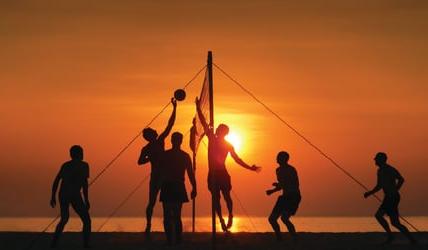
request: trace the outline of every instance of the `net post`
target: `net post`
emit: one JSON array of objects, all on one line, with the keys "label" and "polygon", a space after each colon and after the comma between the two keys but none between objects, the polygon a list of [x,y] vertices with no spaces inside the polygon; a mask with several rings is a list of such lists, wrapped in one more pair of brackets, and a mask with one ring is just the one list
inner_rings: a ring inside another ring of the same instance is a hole
[{"label": "net post", "polygon": [[[196,208],[196,196],[192,201],[192,233],[195,233],[195,224]],[[197,153],[193,152],[193,173],[195,176],[196,166],[196,154]]]},{"label": "net post", "polygon": [[[209,92],[210,114],[210,129],[214,129],[214,109],[213,88],[213,67],[212,51],[208,51],[207,64],[208,77],[209,85]],[[211,193],[212,223],[212,249],[215,250],[216,248],[216,218],[215,199],[213,193]]]}]

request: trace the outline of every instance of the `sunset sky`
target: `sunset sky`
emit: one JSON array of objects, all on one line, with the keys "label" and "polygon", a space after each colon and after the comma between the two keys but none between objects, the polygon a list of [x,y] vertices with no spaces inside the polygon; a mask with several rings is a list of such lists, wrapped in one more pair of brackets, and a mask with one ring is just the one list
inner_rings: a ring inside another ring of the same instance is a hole
[{"label": "sunset sky", "polygon": [[[3,1],[0,5],[0,120],[0,216],[54,216],[58,211],[49,207],[51,184],[62,163],[68,160],[68,148],[74,144],[82,145],[93,177],[133,138],[170,99],[175,89],[182,87],[206,62],[207,51],[212,49],[215,62],[257,95],[263,101],[370,188],[375,184],[376,168],[372,159],[377,151],[387,151],[391,162],[406,179],[402,192],[401,210],[404,215],[427,215],[428,150],[428,1],[342,1],[193,1],[80,1]],[[298,215],[373,215],[378,203],[373,199],[362,199],[362,190],[218,71],[214,70],[215,123],[225,122],[242,141],[237,151],[246,162],[263,166],[260,174],[245,170],[229,160],[228,165],[232,179],[233,189],[251,215],[268,216],[277,196],[267,197],[264,193],[275,179],[276,153],[284,149],[291,154],[290,163],[295,166],[299,174],[303,199]],[[106,216],[149,172],[149,166],[139,167],[136,163],[144,142],[141,137],[90,189],[92,216]],[[189,87],[186,100],[178,104],[177,120],[173,130],[187,133],[195,111],[194,98],[199,94],[203,79],[202,73]],[[207,188],[206,148],[202,144],[198,157],[198,215],[208,215],[210,198]],[[148,194],[146,184],[117,215],[123,216],[143,216]],[[171,106],[152,124],[159,132],[164,128],[171,110]],[[189,203],[182,214],[190,215]],[[154,215],[162,215],[159,204]],[[242,214],[240,207],[236,204],[236,214]]]}]

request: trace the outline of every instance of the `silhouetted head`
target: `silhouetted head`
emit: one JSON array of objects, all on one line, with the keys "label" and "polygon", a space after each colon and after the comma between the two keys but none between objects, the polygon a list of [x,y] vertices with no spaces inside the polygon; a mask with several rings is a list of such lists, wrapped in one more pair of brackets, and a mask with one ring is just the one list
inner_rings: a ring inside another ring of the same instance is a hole
[{"label": "silhouetted head", "polygon": [[376,165],[381,166],[381,165],[385,165],[387,161],[387,157],[386,153],[382,152],[378,152],[375,157],[374,159],[376,164]]},{"label": "silhouetted head", "polygon": [[171,141],[173,148],[180,148],[181,144],[182,144],[183,136],[180,132],[174,132],[171,136]]},{"label": "silhouetted head", "polygon": [[73,160],[83,160],[83,148],[79,145],[73,145],[70,149],[70,155]]},{"label": "silhouetted head", "polygon": [[143,138],[150,142],[155,141],[158,136],[157,131],[149,127],[144,129],[143,130]]},{"label": "silhouetted head", "polygon": [[280,151],[277,155],[277,163],[281,165],[288,163],[289,158],[289,154],[288,153],[284,151]]},{"label": "silhouetted head", "polygon": [[219,124],[216,130],[216,135],[221,138],[224,138],[229,132],[229,127],[227,125],[223,124]]}]

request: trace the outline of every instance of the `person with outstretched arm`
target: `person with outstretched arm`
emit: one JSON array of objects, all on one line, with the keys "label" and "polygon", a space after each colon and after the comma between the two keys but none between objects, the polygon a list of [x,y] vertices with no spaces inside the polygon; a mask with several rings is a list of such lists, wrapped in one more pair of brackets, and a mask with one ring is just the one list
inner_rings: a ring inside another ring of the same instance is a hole
[{"label": "person with outstretched arm", "polygon": [[400,195],[399,191],[404,183],[404,179],[397,169],[391,166],[387,162],[387,155],[383,151],[376,154],[374,159],[375,163],[378,168],[377,175],[377,185],[371,190],[363,194],[365,199],[381,190],[383,191],[384,197],[382,202],[375,215],[375,217],[381,226],[383,227],[387,234],[387,239],[383,244],[390,244],[394,238],[388,223],[383,216],[388,215],[392,225],[396,228],[413,244],[417,243],[407,228],[400,221],[399,209],[398,208],[400,200]]},{"label": "person with outstretched arm", "polygon": [[161,174],[164,155],[165,149],[165,139],[170,133],[175,121],[176,117],[176,110],[177,104],[176,100],[172,97],[171,102],[173,106],[173,110],[168,122],[167,126],[163,132],[158,136],[157,131],[152,128],[148,127],[143,129],[142,136],[148,143],[142,148],[140,156],[138,160],[138,165],[143,165],[150,162],[151,168],[150,180],[149,187],[149,200],[148,204],[146,208],[146,227],[145,232],[147,237],[150,237],[151,227],[151,222],[153,211],[156,201],[161,185]]},{"label": "person with outstretched arm", "polygon": [[53,209],[56,205],[56,196],[58,187],[60,183],[59,195],[60,213],[60,220],[56,227],[51,245],[52,249],[56,247],[63,230],[69,219],[69,209],[70,204],[80,218],[83,223],[83,244],[85,248],[90,247],[89,243],[91,230],[91,219],[89,213],[90,206],[88,192],[89,165],[83,159],[83,151],[82,147],[78,145],[74,145],[70,149],[71,160],[64,163],[60,169],[53,183],[51,199],[50,204]]},{"label": "person with outstretched arm", "polygon": [[[208,138],[208,161],[209,165],[208,178],[208,187],[213,197],[214,206],[221,223],[222,230],[227,233],[233,224],[233,202],[230,194],[232,187],[231,182],[231,178],[226,168],[225,162],[229,152],[235,162],[241,166],[249,170],[259,172],[261,168],[254,165],[251,166],[247,164],[239,157],[230,143],[226,141],[225,137],[229,132],[229,127],[224,124],[220,124],[214,134],[213,128],[209,127],[201,110],[199,98],[195,100],[198,116],[202,124],[204,131]],[[224,196],[229,214],[227,225],[225,222],[222,215],[220,200],[220,193]]]},{"label": "person with outstretched arm", "polygon": [[266,194],[269,195],[282,190],[282,195],[279,196],[275,205],[268,219],[274,231],[278,241],[282,240],[280,228],[277,221],[279,217],[287,228],[290,234],[295,241],[297,236],[294,224],[290,220],[291,216],[295,215],[301,201],[301,197],[299,185],[299,180],[297,172],[295,168],[288,164],[289,158],[289,153],[282,151],[277,154],[277,162],[279,166],[276,170],[277,182],[273,183],[274,188],[266,191]]}]

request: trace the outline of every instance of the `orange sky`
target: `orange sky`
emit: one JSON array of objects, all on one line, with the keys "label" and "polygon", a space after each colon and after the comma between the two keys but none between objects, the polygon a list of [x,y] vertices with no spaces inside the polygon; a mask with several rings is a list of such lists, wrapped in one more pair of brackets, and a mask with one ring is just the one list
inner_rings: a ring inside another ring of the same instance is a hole
[{"label": "orange sky", "polygon": [[[371,158],[380,149],[390,154],[390,163],[398,168],[406,179],[401,206],[403,214],[420,215],[428,212],[428,202],[426,198],[427,178],[428,107],[427,26],[428,4],[421,1],[337,1],[298,3],[276,1],[214,1],[207,3],[196,1],[161,3],[153,1],[74,1],[55,3],[38,1],[23,3],[2,3],[0,9],[0,82],[1,86],[0,175],[0,216],[35,216],[57,214],[48,205],[52,180],[62,162],[68,160],[68,147],[73,144],[82,144],[93,176],[167,103],[174,89],[184,85],[205,62],[207,50],[213,50],[215,62],[243,83],[282,116],[328,153],[365,184],[374,185],[376,169]],[[361,190],[217,71],[214,75],[217,122],[225,122],[242,137],[241,157],[249,163],[255,163],[264,167],[260,175],[247,171],[230,162],[229,167],[233,182],[233,189],[251,214],[265,216],[269,214],[276,198],[264,196],[264,191],[274,180],[275,158],[277,151],[286,150],[291,153],[291,163],[299,172],[303,197],[299,215],[369,215],[375,211],[376,201],[363,199]],[[145,144],[141,138],[91,189],[92,213],[96,216],[107,215],[150,169],[136,166],[139,150]],[[189,128],[194,111],[193,99],[200,92],[202,76],[189,88],[187,100],[179,104],[175,129],[184,132]],[[206,188],[206,155],[202,151],[198,157],[199,215],[207,215],[209,197]],[[118,215],[143,215],[147,194],[146,185],[121,211]],[[159,131],[163,128],[170,112],[170,109],[153,124]],[[240,207],[235,205],[236,213],[241,215]],[[155,214],[161,215],[159,205]],[[189,204],[183,214],[188,214]]]}]

